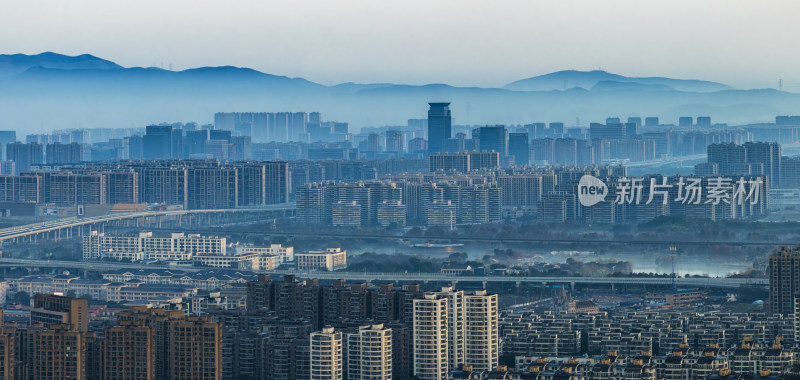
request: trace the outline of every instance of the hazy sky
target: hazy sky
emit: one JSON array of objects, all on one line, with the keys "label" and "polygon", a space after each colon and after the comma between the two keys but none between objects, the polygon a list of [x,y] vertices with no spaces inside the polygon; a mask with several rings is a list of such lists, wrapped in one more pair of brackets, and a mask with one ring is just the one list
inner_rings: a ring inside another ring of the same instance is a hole
[{"label": "hazy sky", "polygon": [[788,91],[800,92],[800,3],[796,0],[675,0],[669,1],[623,0],[484,1],[462,0],[346,0],[238,0],[192,1],[142,0],[0,0],[0,53],[34,53],[52,51],[73,55],[89,53],[129,66],[173,65],[173,69],[224,65],[247,66],[273,74],[302,77],[325,84],[345,82],[446,83],[465,86],[501,86],[514,80],[564,69],[590,70],[599,68],[628,76],[665,76],[714,80],[743,88],[777,87],[779,77]]}]

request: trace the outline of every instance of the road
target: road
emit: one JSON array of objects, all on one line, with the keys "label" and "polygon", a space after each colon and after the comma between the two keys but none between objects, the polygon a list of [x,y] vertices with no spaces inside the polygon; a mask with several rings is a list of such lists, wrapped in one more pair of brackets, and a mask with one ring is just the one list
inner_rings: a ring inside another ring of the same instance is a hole
[{"label": "road", "polygon": [[226,213],[239,213],[273,211],[294,209],[294,205],[289,203],[284,204],[272,205],[256,208],[221,209],[201,210],[173,210],[118,213],[107,215],[81,218],[73,217],[38,223],[31,224],[0,229],[0,242],[42,233],[75,227],[122,220],[147,217],[170,216],[175,216],[193,214]]},{"label": "road", "polygon": [[[671,285],[672,278],[665,277],[661,278],[639,277],[554,277],[502,276],[456,276],[437,273],[385,273],[348,271],[326,272],[301,272],[294,270],[276,270],[267,272],[261,272],[280,276],[287,275],[294,275],[300,278],[314,278],[326,280],[342,279],[352,281],[385,281],[424,282],[434,281],[439,282],[493,282],[516,283],[561,284],[620,284],[643,285]],[[103,262],[43,260],[0,258],[0,267],[22,267],[76,269],[107,271],[123,269],[139,270],[171,269],[189,272],[207,270],[212,268],[177,266],[166,266],[126,263]],[[687,287],[711,287],[734,288],[746,285],[754,285],[761,286],[769,284],[767,279],[711,278],[676,278],[677,285]]]},{"label": "road", "polygon": [[697,154],[695,155],[689,155],[685,156],[673,157],[665,159],[661,159],[637,162],[625,163],[624,166],[631,168],[639,167],[654,166],[660,166],[677,163],[685,161],[694,161],[703,159],[708,156],[705,154]]}]

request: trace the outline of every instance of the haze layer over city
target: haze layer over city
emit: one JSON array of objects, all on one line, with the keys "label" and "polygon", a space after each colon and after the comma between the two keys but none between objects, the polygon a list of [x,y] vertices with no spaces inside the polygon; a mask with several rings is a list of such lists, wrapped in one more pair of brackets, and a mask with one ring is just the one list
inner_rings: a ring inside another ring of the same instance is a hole
[{"label": "haze layer over city", "polygon": [[31,2],[12,0],[0,6],[0,379],[334,379],[611,379],[800,379],[800,100],[799,5],[790,1],[497,1],[248,1]]}]

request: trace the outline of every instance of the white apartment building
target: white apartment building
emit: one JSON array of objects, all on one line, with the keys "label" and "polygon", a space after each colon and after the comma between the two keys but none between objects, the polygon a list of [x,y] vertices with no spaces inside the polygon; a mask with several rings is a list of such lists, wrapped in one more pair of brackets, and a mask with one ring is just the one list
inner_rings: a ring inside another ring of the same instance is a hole
[{"label": "white apartment building", "polygon": [[269,271],[277,269],[280,264],[281,264],[279,256],[263,255],[258,256],[258,267],[253,269],[257,271]]},{"label": "white apartment building", "polygon": [[202,266],[218,268],[226,268],[248,270],[260,270],[261,258],[258,254],[243,254],[245,255],[229,256],[210,256],[200,255],[192,257],[193,264],[196,266]]},{"label": "white apartment building", "polygon": [[293,247],[284,247],[280,244],[272,244],[268,247],[237,246],[235,249],[235,255],[256,254],[268,256],[275,256],[279,259],[279,264],[286,264],[294,261],[295,260]]},{"label": "white apartment building", "polygon": [[421,380],[436,380],[447,379],[449,366],[448,361],[448,304],[446,298],[440,298],[433,294],[425,294],[423,299],[413,299],[413,345],[414,349],[413,372],[416,377]]},{"label": "white apartment building", "polygon": [[87,260],[108,258],[118,260],[127,259],[133,261],[138,261],[146,259],[151,259],[167,261],[189,261],[194,256],[224,256],[226,252],[227,238],[203,236],[196,234],[173,233],[166,237],[156,237],[150,232],[142,232],[137,235],[107,235],[93,231],[88,235],[83,236],[83,259]]},{"label": "white apartment building", "polygon": [[498,300],[496,294],[488,294],[484,289],[464,295],[465,329],[465,364],[472,367],[473,371],[491,371],[497,368],[499,361],[499,338],[498,315]]},{"label": "white apartment building", "polygon": [[297,263],[297,269],[301,271],[308,271],[325,270],[330,271],[347,268],[346,251],[339,248],[329,248],[324,251],[310,251],[306,253],[299,253],[295,254],[295,259]]},{"label": "white apartment building", "polygon": [[392,380],[392,331],[381,324],[373,325],[361,326],[358,331],[347,335],[347,372],[349,380]]},{"label": "white apartment building", "polygon": [[310,380],[343,380],[343,344],[341,331],[335,331],[333,327],[327,327],[318,332],[314,332],[310,336]]},{"label": "white apartment building", "polygon": [[465,322],[464,291],[457,290],[452,287],[443,287],[440,292],[433,292],[437,297],[447,299],[448,305],[448,354],[449,368],[452,370],[460,370],[465,364]]}]

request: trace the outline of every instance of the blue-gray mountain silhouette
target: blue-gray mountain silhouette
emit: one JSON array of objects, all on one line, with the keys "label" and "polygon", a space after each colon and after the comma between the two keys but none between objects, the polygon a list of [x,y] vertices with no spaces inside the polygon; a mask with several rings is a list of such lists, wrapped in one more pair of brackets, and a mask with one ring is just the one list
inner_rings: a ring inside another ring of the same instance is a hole
[{"label": "blue-gray mountain silhouette", "polygon": [[[714,121],[740,123],[768,121],[781,114],[797,114],[800,95],[772,90],[738,90],[713,82],[676,80],[667,78],[629,78],[602,72],[564,90],[548,87],[532,90],[511,84],[503,88],[457,87],[444,84],[410,85],[385,83],[369,84],[345,83],[333,86],[326,86],[303,79],[267,74],[253,69],[225,66],[173,71],[156,68],[124,68],[112,62],[89,55],[72,57],[47,53],[38,55],[0,55],[0,98],[0,129],[17,129],[30,133],[60,128],[91,127],[140,127],[151,123],[178,121],[212,122],[214,113],[224,111],[322,111],[324,119],[350,122],[354,128],[372,125],[405,125],[408,118],[425,118],[429,101],[450,101],[455,124],[518,124],[537,121],[567,121],[571,126],[578,117],[585,126],[591,121],[602,121],[608,116],[659,116],[664,123],[676,123],[679,116],[710,115]],[[556,77],[563,82],[566,72],[550,74],[552,84]]]},{"label": "blue-gray mountain silhouette", "polygon": [[601,82],[632,83],[643,85],[662,85],[679,91],[702,92],[711,92],[732,89],[731,87],[720,83],[700,80],[688,80],[659,77],[628,77],[599,70],[587,71],[565,70],[520,80],[508,84],[502,88],[519,91],[536,91],[563,90],[575,87],[591,89]]}]

